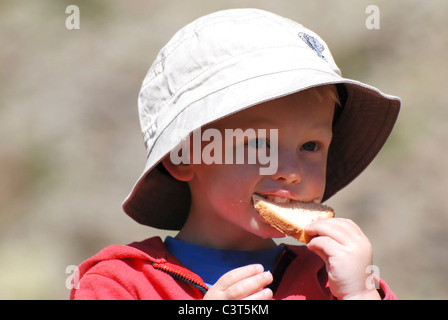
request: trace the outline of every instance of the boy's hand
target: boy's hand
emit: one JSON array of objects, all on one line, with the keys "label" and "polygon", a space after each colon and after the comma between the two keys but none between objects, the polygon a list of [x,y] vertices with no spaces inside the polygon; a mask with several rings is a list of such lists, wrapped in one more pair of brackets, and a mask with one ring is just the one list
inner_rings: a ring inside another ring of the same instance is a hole
[{"label": "boy's hand", "polygon": [[266,271],[265,273],[262,265],[255,264],[242,267],[232,270],[223,275],[208,291],[204,296],[204,300],[236,300],[240,299],[257,300],[268,300],[272,299],[273,295],[272,291],[265,287],[273,281],[272,273]]},{"label": "boy's hand", "polygon": [[311,240],[308,244],[308,248],[320,256],[325,262],[328,275],[330,289],[333,295],[339,299],[380,299],[378,292],[374,289],[368,288],[367,284],[370,273],[366,273],[367,266],[372,265],[373,255],[371,244],[358,226],[351,220],[339,218],[331,219],[320,219],[309,225],[305,230],[311,235],[320,235]]}]

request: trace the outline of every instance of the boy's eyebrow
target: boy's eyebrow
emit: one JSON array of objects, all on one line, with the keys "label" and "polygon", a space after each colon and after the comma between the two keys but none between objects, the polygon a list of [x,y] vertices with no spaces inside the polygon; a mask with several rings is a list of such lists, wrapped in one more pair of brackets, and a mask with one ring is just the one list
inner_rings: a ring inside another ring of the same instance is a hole
[{"label": "boy's eyebrow", "polygon": [[259,127],[278,127],[278,124],[273,119],[263,115],[248,115],[244,122],[243,120],[244,127],[250,128],[250,124],[254,123]]},{"label": "boy's eyebrow", "polygon": [[333,131],[331,127],[328,127],[328,125],[317,125],[310,128],[310,131],[315,132],[316,134],[328,136],[330,138],[332,138],[333,134]]},{"label": "boy's eyebrow", "polygon": [[[249,119],[249,121],[244,121],[244,125],[240,126],[242,127],[251,128],[250,124],[251,124],[253,120],[257,125],[257,127],[264,128],[273,128],[280,129],[283,122],[284,121],[277,121],[272,118],[262,115],[251,116],[252,119]],[[310,129],[314,131],[328,131],[329,128],[331,132],[332,131],[331,129],[326,122],[313,122],[312,126],[310,126]]]}]

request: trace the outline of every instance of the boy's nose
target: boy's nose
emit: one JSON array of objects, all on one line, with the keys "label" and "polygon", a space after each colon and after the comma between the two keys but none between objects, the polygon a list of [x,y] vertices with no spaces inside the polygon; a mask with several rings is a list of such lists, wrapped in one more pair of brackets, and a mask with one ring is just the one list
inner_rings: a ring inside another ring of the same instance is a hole
[{"label": "boy's nose", "polygon": [[292,161],[291,159],[288,161],[283,161],[283,162],[279,164],[278,168],[277,173],[272,176],[273,180],[283,181],[286,183],[291,184],[295,184],[299,183],[302,179],[301,169],[299,163],[296,161]]}]

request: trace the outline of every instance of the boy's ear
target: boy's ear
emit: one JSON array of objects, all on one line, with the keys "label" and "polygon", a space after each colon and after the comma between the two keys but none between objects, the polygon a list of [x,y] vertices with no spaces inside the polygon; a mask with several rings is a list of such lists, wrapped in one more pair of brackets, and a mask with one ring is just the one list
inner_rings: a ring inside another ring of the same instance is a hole
[{"label": "boy's ear", "polygon": [[170,156],[169,154],[162,159],[162,162],[167,171],[176,179],[182,181],[186,182],[191,180],[194,176],[194,172],[192,166],[189,164],[175,164],[171,161]]}]

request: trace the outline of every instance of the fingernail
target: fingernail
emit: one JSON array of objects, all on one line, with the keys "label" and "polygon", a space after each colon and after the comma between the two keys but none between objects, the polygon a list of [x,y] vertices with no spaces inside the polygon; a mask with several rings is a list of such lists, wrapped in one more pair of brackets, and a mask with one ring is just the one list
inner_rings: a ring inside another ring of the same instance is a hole
[{"label": "fingernail", "polygon": [[263,265],[259,264],[256,264],[255,267],[255,271],[256,269],[257,273],[261,273],[265,270],[264,269]]},{"label": "fingernail", "polygon": [[266,271],[264,276],[265,276],[266,279],[273,279],[272,273],[268,270],[269,271]]}]

